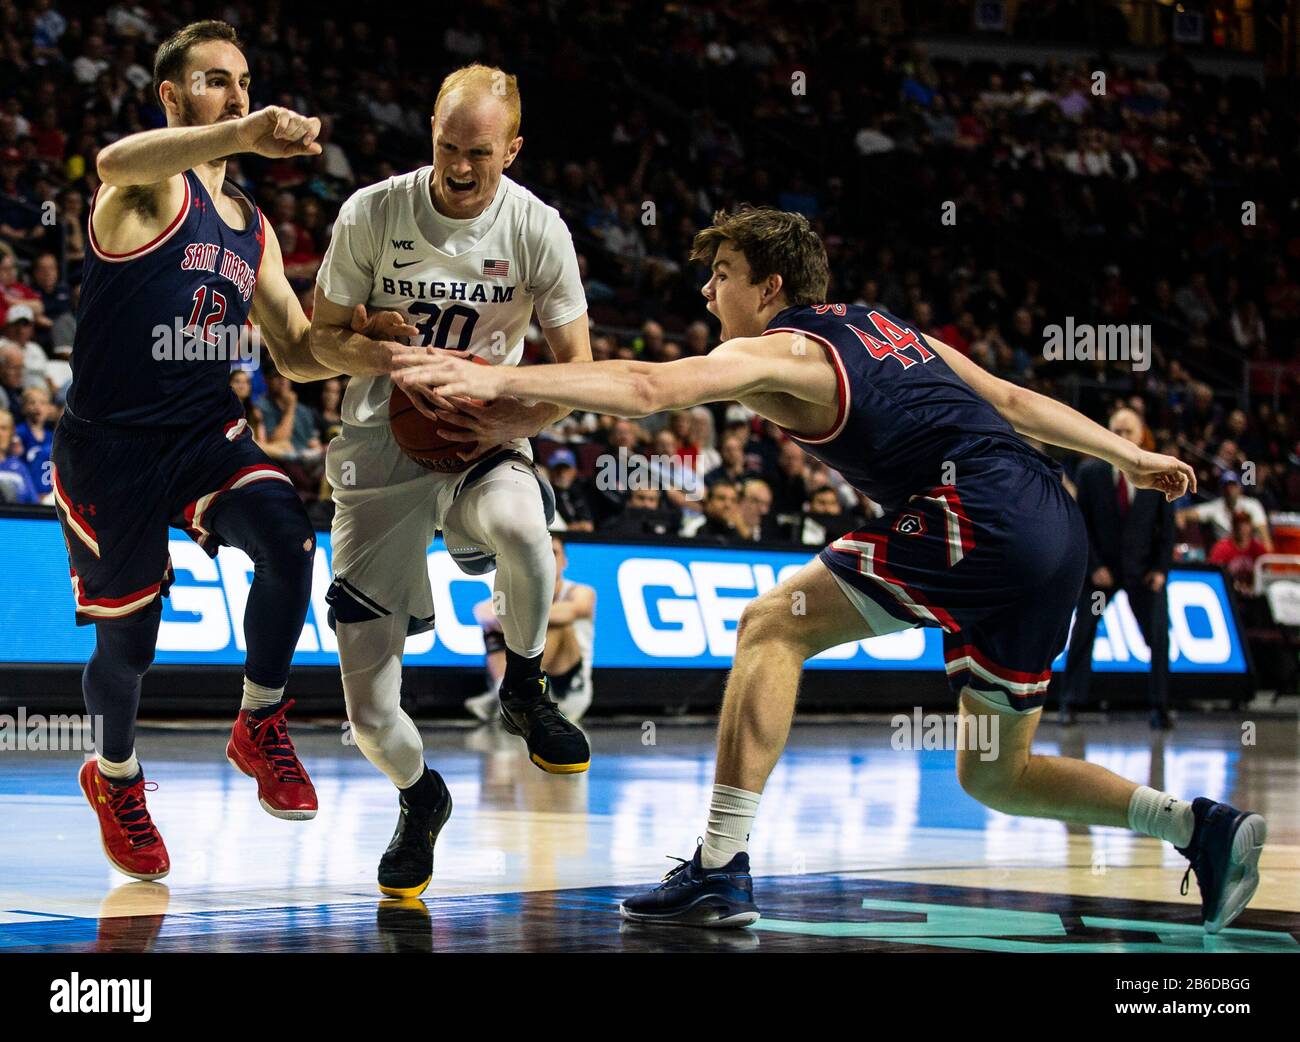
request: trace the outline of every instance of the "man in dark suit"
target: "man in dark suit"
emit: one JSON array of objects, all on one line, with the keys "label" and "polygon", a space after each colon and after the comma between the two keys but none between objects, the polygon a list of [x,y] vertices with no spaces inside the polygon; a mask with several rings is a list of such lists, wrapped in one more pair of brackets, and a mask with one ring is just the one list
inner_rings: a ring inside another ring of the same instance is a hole
[{"label": "man in dark suit", "polygon": [[[1174,509],[1159,492],[1135,489],[1123,474],[1101,460],[1089,459],[1080,466],[1076,479],[1078,504],[1084,516],[1089,540],[1089,569],[1077,608],[1068,654],[1060,705],[1060,723],[1073,724],[1075,710],[1087,703],[1093,644],[1101,611],[1118,589],[1124,590],[1152,655],[1148,692],[1152,728],[1163,730],[1171,727],[1167,704],[1169,661],[1168,608],[1165,584],[1172,557],[1175,532]],[[1145,430],[1141,418],[1131,409],[1121,408],[1109,419],[1110,430],[1136,444],[1142,444]]]}]

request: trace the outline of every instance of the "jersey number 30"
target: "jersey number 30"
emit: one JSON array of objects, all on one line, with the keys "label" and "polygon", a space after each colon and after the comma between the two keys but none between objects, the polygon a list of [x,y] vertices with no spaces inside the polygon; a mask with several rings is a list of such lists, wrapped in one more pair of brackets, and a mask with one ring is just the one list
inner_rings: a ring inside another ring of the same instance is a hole
[{"label": "jersey number 30", "polygon": [[417,346],[431,346],[439,348],[448,348],[453,326],[457,319],[461,320],[457,342],[451,350],[468,350],[472,341],[473,331],[479,315],[476,310],[457,304],[453,304],[441,309],[436,305],[424,302],[410,304],[409,310],[412,314],[426,317],[414,324],[423,331]]}]

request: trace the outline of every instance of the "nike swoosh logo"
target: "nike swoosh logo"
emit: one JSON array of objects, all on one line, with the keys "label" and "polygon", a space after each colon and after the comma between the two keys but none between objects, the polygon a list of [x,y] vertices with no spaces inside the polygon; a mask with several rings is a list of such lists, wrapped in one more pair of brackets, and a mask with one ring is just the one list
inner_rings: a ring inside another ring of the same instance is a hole
[{"label": "nike swoosh logo", "polygon": [[405,263],[394,261],[393,264],[394,268],[399,269],[407,267],[421,262],[419,259],[414,261],[406,262]]}]

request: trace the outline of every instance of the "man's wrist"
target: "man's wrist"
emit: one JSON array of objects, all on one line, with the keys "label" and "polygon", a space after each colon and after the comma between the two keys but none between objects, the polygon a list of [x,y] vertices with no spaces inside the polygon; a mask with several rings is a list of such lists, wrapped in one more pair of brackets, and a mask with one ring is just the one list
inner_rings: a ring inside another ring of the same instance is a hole
[{"label": "man's wrist", "polygon": [[1142,449],[1126,441],[1122,447],[1111,462],[1117,468],[1123,470],[1138,469],[1143,451]]},{"label": "man's wrist", "polygon": [[213,125],[214,130],[225,145],[229,146],[230,152],[227,154],[245,153],[253,151],[253,141],[245,139],[243,130],[253,113],[249,115],[235,120],[223,121]]}]

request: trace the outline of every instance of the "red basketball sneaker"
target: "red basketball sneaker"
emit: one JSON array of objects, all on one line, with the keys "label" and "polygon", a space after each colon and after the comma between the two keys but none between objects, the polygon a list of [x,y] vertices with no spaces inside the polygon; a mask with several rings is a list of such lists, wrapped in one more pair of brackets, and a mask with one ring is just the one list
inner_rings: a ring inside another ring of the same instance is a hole
[{"label": "red basketball sneaker", "polygon": [[267,812],[279,818],[297,820],[312,819],[318,810],[317,796],[305,769],[298,758],[287,730],[285,716],[294,700],[282,701],[274,710],[259,717],[258,710],[241,710],[234,725],[231,738],[226,749],[227,758],[236,768],[257,781],[259,801]]},{"label": "red basketball sneaker", "polygon": [[115,785],[101,775],[95,759],[84,762],[79,774],[79,785],[98,817],[103,848],[108,859],[120,872],[140,880],[155,880],[166,876],[170,869],[169,857],[161,836],[152,821],[146,804],[145,792],[157,789],[156,783],[146,783],[142,773],[134,783],[127,785]]}]

